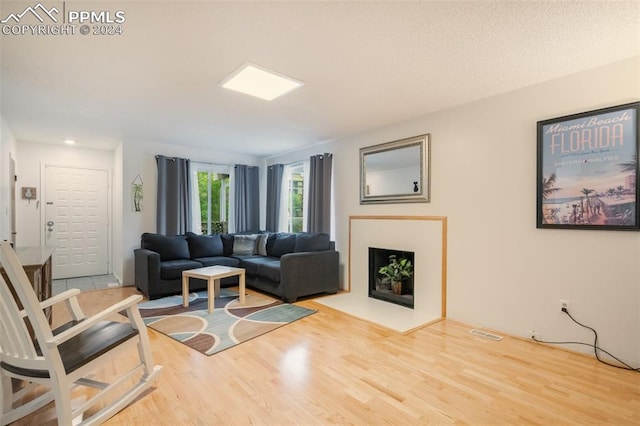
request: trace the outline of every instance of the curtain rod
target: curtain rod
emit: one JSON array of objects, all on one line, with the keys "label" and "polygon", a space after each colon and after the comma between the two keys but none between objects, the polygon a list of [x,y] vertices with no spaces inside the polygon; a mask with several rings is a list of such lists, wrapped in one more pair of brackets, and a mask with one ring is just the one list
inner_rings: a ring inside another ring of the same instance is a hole
[{"label": "curtain rod", "polygon": [[285,163],[275,163],[268,166],[266,167],[269,167],[275,165],[280,164],[284,166],[286,166],[298,163],[302,163],[309,160],[309,158],[305,158],[307,159],[297,160]]},{"label": "curtain rod", "polygon": [[[308,157],[307,159],[299,160],[292,161],[287,163],[275,163],[268,166],[266,167],[269,167],[275,165],[280,164],[284,166],[287,166],[292,164],[301,163],[310,159]],[[334,154],[330,153],[325,153],[323,154],[316,154],[319,155],[324,155],[331,156]]]},{"label": "curtain rod", "polygon": [[275,163],[268,166],[269,167],[280,164],[284,166],[286,166],[298,163],[302,163],[306,160],[295,160],[297,161],[293,161],[286,163]]},{"label": "curtain rod", "polygon": [[[236,165],[234,164],[224,164],[214,163],[202,161],[196,161],[189,159],[185,159],[192,163],[202,164],[207,165],[225,167],[232,167]],[[165,156],[166,160],[174,161],[181,157],[169,157]],[[156,160],[162,155],[155,155]]]},{"label": "curtain rod", "polygon": [[194,163],[204,164],[209,165],[218,166],[231,167],[236,165],[234,164],[223,164],[207,162],[203,161],[200,161],[190,160]]}]

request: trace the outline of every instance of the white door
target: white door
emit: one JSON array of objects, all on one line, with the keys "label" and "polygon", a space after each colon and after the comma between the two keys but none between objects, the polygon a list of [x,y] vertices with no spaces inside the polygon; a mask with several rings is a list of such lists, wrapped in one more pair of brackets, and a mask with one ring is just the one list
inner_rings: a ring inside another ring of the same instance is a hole
[{"label": "white door", "polygon": [[108,274],[108,175],[106,170],[100,170],[45,166],[45,221],[44,226],[45,244],[56,246],[53,257],[53,278],[57,279],[75,277]]}]

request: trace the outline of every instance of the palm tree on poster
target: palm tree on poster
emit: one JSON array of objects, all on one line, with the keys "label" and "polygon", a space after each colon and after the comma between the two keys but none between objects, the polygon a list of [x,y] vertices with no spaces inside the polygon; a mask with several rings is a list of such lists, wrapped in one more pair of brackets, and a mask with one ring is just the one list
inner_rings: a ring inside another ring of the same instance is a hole
[{"label": "palm tree on poster", "polygon": [[[555,187],[557,177],[555,173],[553,173],[547,178],[543,176],[542,183],[542,191],[541,193],[542,199],[546,199],[552,194],[561,189]],[[543,216],[543,223],[549,223],[548,217],[554,214],[546,208],[542,208]]]},{"label": "palm tree on poster", "polygon": [[542,199],[546,199],[555,192],[562,188],[555,188],[557,178],[556,174],[552,173],[548,178],[543,177],[542,184]]},{"label": "palm tree on poster", "polygon": [[587,223],[590,223],[591,214],[590,203],[591,205],[589,195],[595,192],[593,189],[584,188],[580,191],[585,195],[586,199],[587,220]]}]

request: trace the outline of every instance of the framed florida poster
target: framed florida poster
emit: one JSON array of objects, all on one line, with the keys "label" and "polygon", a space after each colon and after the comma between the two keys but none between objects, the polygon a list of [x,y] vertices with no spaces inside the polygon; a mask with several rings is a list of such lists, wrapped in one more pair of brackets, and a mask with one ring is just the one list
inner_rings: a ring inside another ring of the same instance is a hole
[{"label": "framed florida poster", "polygon": [[638,163],[639,131],[638,117],[640,110],[640,102],[636,102],[537,122],[537,228],[621,230],[640,230],[640,218],[638,204],[640,194],[638,186],[639,167]]}]

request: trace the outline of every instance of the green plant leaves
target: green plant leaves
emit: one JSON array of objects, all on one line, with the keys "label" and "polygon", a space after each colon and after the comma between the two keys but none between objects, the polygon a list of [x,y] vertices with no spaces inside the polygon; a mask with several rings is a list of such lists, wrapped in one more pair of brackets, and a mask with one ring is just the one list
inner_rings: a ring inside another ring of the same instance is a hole
[{"label": "green plant leaves", "polygon": [[402,257],[399,261],[396,255],[389,255],[389,264],[383,266],[378,269],[378,274],[388,278],[393,282],[400,281],[411,277],[413,273],[412,262],[408,259]]}]

